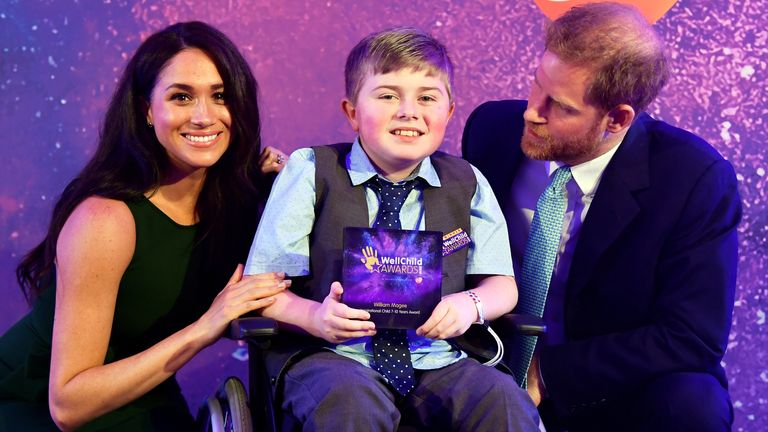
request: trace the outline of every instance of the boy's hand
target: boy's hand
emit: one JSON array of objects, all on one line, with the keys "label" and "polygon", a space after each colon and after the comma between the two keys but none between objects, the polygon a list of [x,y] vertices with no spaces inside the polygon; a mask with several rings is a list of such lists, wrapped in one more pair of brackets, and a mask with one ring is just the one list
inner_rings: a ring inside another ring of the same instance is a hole
[{"label": "boy's hand", "polygon": [[344,290],[339,282],[334,282],[331,286],[329,294],[315,310],[312,319],[313,327],[310,332],[313,336],[319,337],[331,343],[340,343],[350,339],[366,336],[370,336],[376,333],[374,323],[369,321],[371,315],[363,310],[351,308],[341,302],[341,296]]},{"label": "boy's hand", "polygon": [[458,336],[464,333],[477,319],[477,310],[471,298],[462,292],[445,296],[435,308],[429,319],[420,327],[416,330],[417,334],[423,336],[433,339],[446,339]]}]

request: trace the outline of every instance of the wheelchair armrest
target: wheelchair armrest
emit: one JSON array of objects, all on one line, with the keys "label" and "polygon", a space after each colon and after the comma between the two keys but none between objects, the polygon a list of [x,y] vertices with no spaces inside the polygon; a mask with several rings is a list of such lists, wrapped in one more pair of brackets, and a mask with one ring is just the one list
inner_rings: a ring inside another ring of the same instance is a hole
[{"label": "wheelchair armrest", "polygon": [[490,326],[502,334],[508,335],[517,333],[519,334],[535,336],[541,336],[546,333],[547,327],[542,318],[531,315],[509,313],[503,315],[492,322]]},{"label": "wheelchair armrest", "polygon": [[250,338],[260,338],[272,336],[278,334],[278,324],[274,319],[262,317],[243,317],[231,321],[225,336],[234,340],[242,340]]},{"label": "wheelchair armrest", "polygon": [[265,352],[271,344],[272,337],[278,334],[278,323],[274,319],[255,316],[253,317],[242,317],[231,321],[225,335],[229,339],[246,341],[248,346],[248,375],[252,424],[256,426],[255,430],[277,430],[277,424],[273,407],[271,380],[268,374],[265,361]]},{"label": "wheelchair armrest", "polygon": [[[542,336],[546,331],[546,326],[541,318],[533,316],[508,313],[490,322],[490,327],[496,332],[503,343],[516,335],[521,335]],[[498,343],[488,330],[485,325],[472,325],[464,334],[453,339],[454,343],[460,348],[473,355],[481,359],[486,360],[494,358],[499,350]]]}]

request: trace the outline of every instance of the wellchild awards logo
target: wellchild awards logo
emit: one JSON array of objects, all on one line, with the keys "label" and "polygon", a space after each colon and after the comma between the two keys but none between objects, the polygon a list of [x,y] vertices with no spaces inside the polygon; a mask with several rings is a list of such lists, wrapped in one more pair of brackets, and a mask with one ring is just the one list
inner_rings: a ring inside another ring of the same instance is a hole
[{"label": "wellchild awards logo", "polygon": [[364,310],[370,313],[372,321],[380,328],[415,328],[422,324],[429,316],[441,298],[442,265],[441,242],[443,233],[432,231],[397,230],[357,227],[346,227],[344,231],[344,253],[341,283],[345,289],[341,300],[350,307]]},{"label": "wellchild awards logo", "polygon": [[[367,246],[361,249],[363,257],[359,260],[370,273],[385,273],[396,274],[419,275],[423,273],[423,257],[393,256],[389,256],[383,255],[379,258],[378,250],[370,246]],[[421,278],[416,278],[415,283],[421,283]]]}]

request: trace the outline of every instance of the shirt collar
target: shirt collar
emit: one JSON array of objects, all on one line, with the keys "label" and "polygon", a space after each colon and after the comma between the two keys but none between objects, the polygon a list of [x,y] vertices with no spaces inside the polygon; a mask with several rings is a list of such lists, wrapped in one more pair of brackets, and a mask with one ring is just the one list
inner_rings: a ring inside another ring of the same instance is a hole
[{"label": "shirt collar", "polygon": [[[347,159],[347,170],[353,185],[356,186],[364,183],[378,174],[375,168],[360,144],[359,138],[356,138]],[[434,167],[431,163],[430,157],[426,157],[419,165],[413,173],[407,177],[404,181],[420,177],[428,184],[433,187],[440,187],[441,183]]]},{"label": "shirt collar", "polygon": [[[604,171],[621,144],[621,142],[603,155],[591,160],[570,167],[573,178],[580,189],[583,195],[593,195],[596,191],[600,179]],[[558,168],[565,164],[555,161],[550,161],[549,166],[549,176],[551,177]]]}]

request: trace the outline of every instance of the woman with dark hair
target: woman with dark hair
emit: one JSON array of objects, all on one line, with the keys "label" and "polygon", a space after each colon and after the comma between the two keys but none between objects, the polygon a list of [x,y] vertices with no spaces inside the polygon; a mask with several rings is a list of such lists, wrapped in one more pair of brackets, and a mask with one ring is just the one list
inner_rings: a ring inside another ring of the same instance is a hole
[{"label": "woman with dark hair", "polygon": [[46,238],[28,254],[17,269],[18,280],[34,309],[0,338],[0,430],[100,429],[143,430],[188,430],[193,422],[173,374],[197,353],[217,340],[231,319],[271,304],[273,295],[289,285],[283,274],[269,273],[243,279],[240,262],[247,252],[261,205],[268,192],[270,173],[280,170],[285,155],[269,147],[260,155],[260,133],[256,82],[243,56],[223,33],[202,22],[178,23],[150,36],[130,59],[109,105],[96,152],[81,173],[66,187],[55,207]]}]

